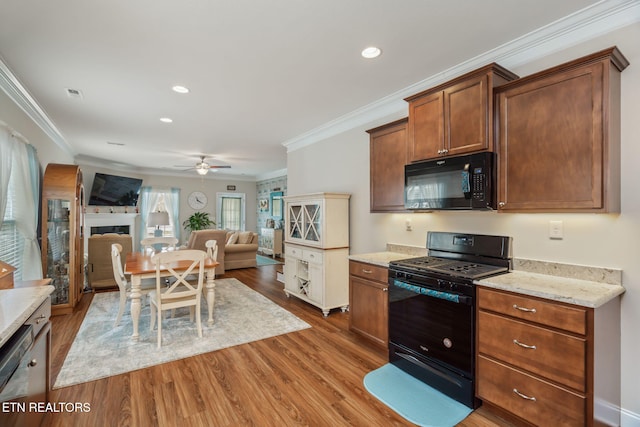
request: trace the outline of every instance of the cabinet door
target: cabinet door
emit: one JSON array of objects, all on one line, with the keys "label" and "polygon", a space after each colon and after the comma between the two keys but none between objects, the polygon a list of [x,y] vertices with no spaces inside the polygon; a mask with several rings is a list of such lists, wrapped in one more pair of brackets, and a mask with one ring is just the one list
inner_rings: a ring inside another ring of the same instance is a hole
[{"label": "cabinet door", "polygon": [[564,211],[603,208],[603,81],[604,64],[600,62],[579,68],[552,74],[521,86],[517,85],[500,93],[497,99],[499,106],[499,210],[559,210]]},{"label": "cabinet door", "polygon": [[319,201],[318,203],[310,203],[304,205],[303,238],[306,242],[316,245],[321,246],[322,236],[322,205]]},{"label": "cabinet door", "polygon": [[444,115],[445,131],[444,154],[448,156],[480,151],[490,148],[488,121],[489,113],[488,109],[489,105],[488,94],[489,77],[487,74],[462,82],[444,91]]},{"label": "cabinet door", "polygon": [[349,321],[350,329],[363,335],[380,345],[386,346],[388,342],[388,294],[386,285],[359,278],[354,276],[350,276],[350,316]]},{"label": "cabinet door", "polygon": [[404,167],[407,162],[407,119],[403,120],[388,125],[368,131],[370,135],[370,212],[380,212],[404,211]]},{"label": "cabinet door", "polygon": [[444,146],[444,117],[443,92],[439,91],[410,101],[409,106],[408,138],[409,144],[409,160],[412,162],[439,157]]},{"label": "cabinet door", "polygon": [[297,274],[296,269],[297,271],[297,264],[298,260],[293,258],[288,255],[284,266],[285,284],[285,290],[292,292],[297,292],[297,277],[296,279]]},{"label": "cabinet door", "polygon": [[308,292],[307,296],[313,301],[319,304],[324,304],[324,299],[323,297],[324,289],[323,270],[322,265],[313,263],[308,263],[309,279],[309,285]]}]

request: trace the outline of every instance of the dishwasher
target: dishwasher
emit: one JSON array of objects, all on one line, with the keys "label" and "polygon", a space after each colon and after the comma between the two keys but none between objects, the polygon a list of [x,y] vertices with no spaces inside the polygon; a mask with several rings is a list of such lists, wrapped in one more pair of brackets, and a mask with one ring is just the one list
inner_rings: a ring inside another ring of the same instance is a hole
[{"label": "dishwasher", "polygon": [[37,364],[44,365],[33,354],[36,342],[32,325],[22,325],[3,346],[0,350],[0,426],[17,426],[28,425],[31,416],[27,401],[30,393],[30,370],[42,367]]}]

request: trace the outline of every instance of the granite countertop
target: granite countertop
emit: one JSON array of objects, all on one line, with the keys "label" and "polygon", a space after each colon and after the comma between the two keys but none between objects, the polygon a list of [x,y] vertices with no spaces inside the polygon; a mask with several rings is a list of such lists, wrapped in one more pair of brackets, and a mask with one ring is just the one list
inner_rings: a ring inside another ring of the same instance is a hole
[{"label": "granite countertop", "polygon": [[415,257],[418,255],[410,255],[406,253],[393,252],[389,251],[380,252],[361,254],[354,255],[350,255],[349,258],[351,260],[379,266],[383,267],[387,267],[391,261]]},{"label": "granite countertop", "polygon": [[42,286],[19,288],[0,290],[0,346],[2,346],[14,333],[35,311],[55,289],[53,286]]},{"label": "granite countertop", "polygon": [[[622,271],[615,269],[514,258],[514,270],[508,273],[480,280],[475,282],[480,285],[548,299],[593,308],[599,307],[625,292],[622,282]],[[387,244],[387,251],[348,256],[350,260],[386,267],[392,261],[426,255],[426,249],[422,248],[397,244]]]},{"label": "granite countertop", "polygon": [[624,287],[618,284],[612,284],[572,278],[561,277],[516,270],[508,273],[476,281],[475,283],[483,286],[515,292],[522,294],[593,308],[599,307],[625,292]]}]

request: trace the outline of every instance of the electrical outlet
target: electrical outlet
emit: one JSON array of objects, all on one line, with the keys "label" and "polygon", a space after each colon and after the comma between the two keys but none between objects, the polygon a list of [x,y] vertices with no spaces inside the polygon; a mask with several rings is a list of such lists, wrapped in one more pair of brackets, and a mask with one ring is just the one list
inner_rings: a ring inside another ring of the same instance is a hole
[{"label": "electrical outlet", "polygon": [[563,221],[556,220],[554,221],[549,221],[549,238],[551,239],[562,240],[563,238]]},{"label": "electrical outlet", "polygon": [[406,219],[405,225],[406,231],[412,231],[412,223],[411,219]]}]

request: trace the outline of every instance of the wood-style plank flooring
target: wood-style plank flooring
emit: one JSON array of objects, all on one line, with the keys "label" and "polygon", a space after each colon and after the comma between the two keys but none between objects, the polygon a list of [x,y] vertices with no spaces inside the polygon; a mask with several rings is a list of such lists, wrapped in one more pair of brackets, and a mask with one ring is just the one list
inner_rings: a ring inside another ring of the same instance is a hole
[{"label": "wood-style plank flooring", "polygon": [[[223,276],[236,278],[310,324],[312,328],[95,381],[51,391],[52,402],[89,403],[90,412],[68,414],[63,412],[47,414],[42,426],[245,426],[413,426],[367,392],[362,383],[363,375],[387,363],[386,353],[348,330],[348,314],[336,309],[325,319],[320,310],[295,298],[287,299],[283,291],[283,285],[275,280],[276,265],[229,271]],[[93,294],[85,294],[74,313],[52,318],[52,385],[55,380],[91,301]],[[459,425],[465,427],[477,426],[486,427],[509,425],[481,407]],[[89,352],[87,358],[95,357]]]}]

